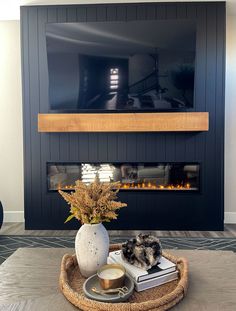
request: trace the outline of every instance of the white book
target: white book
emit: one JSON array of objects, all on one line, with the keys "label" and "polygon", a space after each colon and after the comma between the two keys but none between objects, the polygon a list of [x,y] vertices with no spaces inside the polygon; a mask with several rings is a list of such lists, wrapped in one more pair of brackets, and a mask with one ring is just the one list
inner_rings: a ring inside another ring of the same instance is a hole
[{"label": "white book", "polygon": [[[138,282],[133,279],[135,287],[135,290],[138,292],[153,288],[154,287],[159,286],[174,280],[178,279],[178,272],[176,269],[176,271],[154,278],[140,282]],[[115,263],[115,261],[110,257],[107,258],[107,263],[110,264]],[[128,274],[132,277],[129,273]]]},{"label": "white book", "polygon": [[162,256],[161,257],[158,265],[148,270],[146,270],[142,269],[130,264],[122,258],[122,252],[123,251],[119,250],[118,251],[114,251],[109,253],[109,255],[114,261],[115,262],[123,265],[129,274],[136,282],[140,282],[161,276],[166,274],[172,272],[176,271],[176,264],[172,262],[166,258]]}]

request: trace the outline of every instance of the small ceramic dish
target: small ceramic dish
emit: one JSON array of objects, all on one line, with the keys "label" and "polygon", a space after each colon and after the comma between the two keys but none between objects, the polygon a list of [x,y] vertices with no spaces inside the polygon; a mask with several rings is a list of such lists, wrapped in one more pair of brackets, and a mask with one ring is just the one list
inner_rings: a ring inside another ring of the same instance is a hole
[{"label": "small ceramic dish", "polygon": [[[122,292],[122,296],[119,292],[115,293],[104,294],[98,293],[97,292],[101,292],[104,290],[103,289],[100,284],[97,274],[95,274],[87,279],[84,283],[83,286],[83,290],[86,297],[93,300],[104,302],[112,303],[123,302],[127,300],[132,294],[134,289],[134,283],[132,279],[127,275],[125,275],[124,286],[126,288],[125,292]],[[98,291],[96,292],[95,293],[94,288]]]}]

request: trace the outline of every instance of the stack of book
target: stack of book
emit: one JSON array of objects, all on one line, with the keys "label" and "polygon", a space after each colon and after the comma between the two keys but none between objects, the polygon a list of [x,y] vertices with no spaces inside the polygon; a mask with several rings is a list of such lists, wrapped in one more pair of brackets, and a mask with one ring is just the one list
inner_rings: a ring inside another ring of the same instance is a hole
[{"label": "stack of book", "polygon": [[138,292],[158,286],[162,285],[166,283],[178,279],[178,271],[176,266],[177,265],[162,256],[161,257],[158,264],[147,271],[130,264],[122,258],[122,251],[114,251],[109,253],[109,256],[106,263],[110,264],[115,263],[123,265],[125,267],[126,271],[133,280],[135,285],[135,288]]}]

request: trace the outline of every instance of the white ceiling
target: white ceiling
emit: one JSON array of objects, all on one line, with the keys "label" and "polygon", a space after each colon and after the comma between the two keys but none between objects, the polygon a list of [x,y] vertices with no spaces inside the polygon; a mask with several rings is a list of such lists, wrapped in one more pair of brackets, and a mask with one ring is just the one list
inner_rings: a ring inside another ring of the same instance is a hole
[{"label": "white ceiling", "polygon": [[[222,0],[177,0],[179,1],[173,0],[78,0],[72,0],[68,1],[64,0],[5,0],[7,1],[0,0],[0,20],[19,20],[20,16],[20,11],[19,9],[21,5],[44,5],[67,4],[77,4],[112,3],[135,3],[142,2],[140,3],[157,2],[196,2],[203,1],[201,2],[209,1],[216,2]],[[227,14],[232,15],[236,15],[236,0],[226,0],[227,4]]]}]

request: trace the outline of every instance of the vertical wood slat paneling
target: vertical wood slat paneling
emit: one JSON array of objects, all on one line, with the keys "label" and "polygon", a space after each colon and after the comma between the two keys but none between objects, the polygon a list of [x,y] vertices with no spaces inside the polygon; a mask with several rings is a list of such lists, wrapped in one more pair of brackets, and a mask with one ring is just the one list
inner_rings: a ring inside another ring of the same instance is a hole
[{"label": "vertical wood slat paneling", "polygon": [[68,136],[69,148],[68,152],[69,152],[68,156],[70,161],[78,161],[78,157],[79,139],[79,135],[76,133],[70,133]]},{"label": "vertical wood slat paneling", "polygon": [[[197,6],[196,10],[197,22],[197,28],[196,49],[195,82],[195,102],[196,108],[202,111],[206,111],[206,83],[205,79],[206,75],[206,68],[207,64],[206,60],[207,50],[206,31],[207,27],[206,23],[207,21],[206,6],[202,5],[203,6]],[[196,145],[196,149],[195,147],[196,152],[195,159],[201,163],[201,191],[203,195],[206,195],[206,188],[207,184],[206,177],[206,170],[204,158],[205,158],[205,152],[206,136],[201,133],[195,137]],[[192,13],[193,11],[193,5],[192,7]]]},{"label": "vertical wood slat paneling", "polygon": [[78,6],[76,9],[75,7],[77,19],[77,22],[85,22],[87,18],[87,8],[84,6]]},{"label": "vertical wood slat paneling", "polygon": [[184,3],[179,3],[176,8],[176,14],[179,19],[186,19],[188,15],[187,14],[187,5]]},{"label": "vertical wood slat paneling", "polygon": [[[29,91],[30,97],[29,95],[30,115],[28,116],[31,120],[31,153],[32,159],[31,164],[32,186],[32,197],[31,204],[37,206],[41,207],[41,155],[40,136],[37,130],[37,114],[40,109],[39,100],[39,68],[38,59],[39,55],[38,50],[38,8],[34,6],[29,12],[29,56]],[[33,209],[32,214],[32,218],[35,219],[36,217],[36,211],[37,210]]]},{"label": "vertical wood slat paneling", "polygon": [[126,12],[127,21],[129,21],[136,20],[137,18],[137,7],[138,6],[134,5],[129,6],[131,5],[127,6],[127,14]]},{"label": "vertical wood slat paneling", "polygon": [[137,147],[136,145],[137,159],[141,162],[145,162],[146,160],[146,150],[144,146],[145,146],[146,140],[146,134],[144,133],[141,133],[137,134]]},{"label": "vertical wood slat paneling", "polygon": [[77,133],[70,133],[69,138],[69,161],[75,162],[78,161],[78,151],[79,145],[78,147],[79,142],[78,135]]},{"label": "vertical wood slat paneling", "polygon": [[166,13],[167,15],[166,11],[167,11],[166,5],[162,4],[161,4],[157,6],[156,4],[156,11],[155,9],[156,13],[156,19],[166,19]]},{"label": "vertical wood slat paneling", "polygon": [[57,8],[54,6],[49,6],[47,9],[47,19],[48,23],[53,23],[57,22]]},{"label": "vertical wood slat paneling", "polygon": [[91,5],[87,8],[87,12],[86,17],[87,15],[86,21],[89,22],[93,22],[97,20],[97,10],[95,5]]},{"label": "vertical wood slat paneling", "polygon": [[58,7],[57,10],[57,22],[62,23],[68,22],[67,21],[67,11],[66,7]]},{"label": "vertical wood slat paneling", "polygon": [[[56,194],[45,194],[52,199],[51,206],[44,208],[51,201],[44,197],[45,181],[45,174],[41,172],[42,180],[36,176],[38,170],[35,166],[43,168],[46,161],[77,161],[126,162],[137,161],[142,162],[163,161],[179,161],[200,162],[202,170],[203,188],[200,196],[196,194],[191,206],[191,213],[186,209],[189,205],[188,196],[183,195],[150,193],[121,193],[120,196],[129,202],[129,211],[136,212],[139,217],[135,223],[143,227],[143,208],[145,204],[149,206],[146,210],[152,219],[157,216],[158,225],[167,228],[169,223],[175,219],[181,220],[182,215],[194,215],[194,219],[188,220],[192,227],[205,226],[206,222],[203,216],[210,214],[210,209],[204,204],[211,201],[213,189],[219,189],[219,195],[220,205],[216,201],[215,208],[223,207],[223,149],[222,145],[224,120],[223,89],[224,54],[224,15],[223,4],[184,3],[154,4],[148,4],[122,4],[66,6],[52,6],[38,8],[37,18],[33,20],[33,8],[23,8],[22,12],[24,32],[22,36],[23,53],[24,97],[24,115],[25,159],[26,166],[25,173],[26,217],[33,215],[39,219],[44,215],[52,216],[57,215],[53,221],[49,220],[47,225],[62,227],[64,219],[64,209],[58,212],[58,206],[63,208],[63,203]],[[172,19],[179,18],[196,19],[198,27],[197,31],[195,93],[195,111],[208,111],[213,119],[210,125],[210,133],[128,133],[93,133],[53,134],[40,134],[42,139],[38,140],[38,134],[35,130],[35,118],[38,112],[47,112],[48,107],[47,88],[47,65],[44,60],[46,54],[44,37],[45,21],[52,22],[120,21],[155,19]],[[220,155],[220,173],[216,175],[216,165],[214,161],[210,165],[210,171],[207,164],[214,152]],[[34,200],[31,196],[31,186],[36,186],[38,182],[41,186],[42,203],[36,201],[38,190],[32,191]],[[215,41],[217,45],[217,54],[210,59],[211,51]],[[33,51],[39,49],[36,54],[39,63],[33,63]],[[127,219],[129,212],[123,211],[123,220]],[[31,18],[28,27],[27,12],[29,10]],[[148,220],[146,226],[153,227],[153,222]],[[173,209],[171,200],[175,201],[177,208]],[[30,55],[27,55],[28,38],[30,49]],[[202,219],[199,210],[208,209],[203,213]],[[32,126],[29,132],[25,132],[30,125],[32,121]],[[34,97],[34,107],[29,106]],[[209,181],[213,183],[212,188],[208,188]],[[207,14],[207,7],[214,10]],[[210,92],[215,92],[215,98],[212,98]],[[32,165],[28,165],[32,155]],[[216,33],[210,39],[212,31]],[[31,134],[34,141],[31,146]],[[220,215],[217,211],[215,220]],[[28,59],[30,66],[26,67]],[[27,75],[29,68],[31,76]],[[33,201],[35,206],[32,213]],[[214,81],[209,80],[211,75]],[[213,29],[213,23],[217,29]],[[157,209],[155,204],[159,202]],[[212,68],[214,63],[216,69]],[[113,225],[119,227],[118,223]],[[216,124],[221,124],[217,128]],[[158,219],[162,219],[161,224]],[[210,189],[210,193],[206,192]]]},{"label": "vertical wood slat paneling", "polygon": [[[187,3],[189,4],[183,3],[179,3],[177,6],[177,17],[180,19],[196,20],[197,18],[197,5],[194,3]],[[185,159],[187,162],[188,158],[192,159],[193,162],[200,161],[197,156],[196,151],[196,136],[198,136],[191,133],[186,133],[185,142],[185,146],[184,150],[185,154]],[[196,48],[197,54],[195,58],[195,66],[197,63],[197,59],[199,52],[198,46],[197,43],[196,44]],[[196,103],[193,108],[194,111],[198,110],[201,111],[201,107],[200,109]],[[196,42],[198,41],[197,35],[198,37],[198,30],[196,33]],[[177,156],[178,154],[178,148],[177,146],[176,150]],[[196,93],[196,89],[195,88],[194,96],[195,98]],[[195,76],[195,78],[195,83],[197,80]],[[177,139],[176,142],[178,144]],[[195,70],[196,72],[196,67]]]},{"label": "vertical wood slat paneling", "polygon": [[137,138],[137,134],[135,133],[129,133],[127,134],[126,135],[126,161],[129,162],[136,162],[137,160],[137,153],[136,148],[137,144],[136,142]]},{"label": "vertical wood slat paneling", "polygon": [[91,162],[97,162],[98,156],[98,140],[97,138],[98,134],[96,133],[89,133],[88,136],[88,160]]},{"label": "vertical wood slat paneling", "polygon": [[[59,161],[60,157],[59,158],[60,152],[60,148],[59,135],[61,135],[57,133],[54,135],[49,134],[50,148],[50,161],[54,161],[53,162]],[[57,9],[55,6],[51,6],[47,8],[47,22],[50,23],[56,23],[57,21]],[[48,108],[49,110],[49,107]]]},{"label": "vertical wood slat paneling", "polygon": [[117,19],[117,7],[113,5],[108,6],[110,5],[108,5],[106,9],[106,21],[116,21]]},{"label": "vertical wood slat paneling", "polygon": [[71,7],[70,6],[67,10],[67,20],[70,22],[76,22],[77,18],[77,14],[75,13],[77,13],[75,8]]},{"label": "vertical wood slat paneling", "polygon": [[78,156],[78,161],[81,162],[88,161],[89,157],[89,138],[88,133],[80,133],[79,136]]},{"label": "vertical wood slat paneling", "polygon": [[137,20],[145,20],[147,17],[147,6],[144,4],[138,4],[137,7]]},{"label": "vertical wood slat paneling", "polygon": [[177,4],[173,3],[167,3],[166,5],[165,3],[166,9],[166,18],[169,19],[176,19],[177,17]]},{"label": "vertical wood slat paneling", "polygon": [[166,159],[165,157],[166,162],[175,162],[175,133],[167,133],[165,134],[166,146]]},{"label": "vertical wood slat paneling", "polygon": [[[216,142],[216,154],[221,160],[224,164],[224,122],[225,108],[223,100],[224,99],[225,79],[224,69],[225,61],[225,32],[226,28],[225,13],[225,5],[222,3],[217,5],[217,44],[216,48],[217,54],[217,58],[216,62],[217,68],[216,91],[216,136],[215,134]],[[219,171],[217,182],[217,189],[224,189],[224,166],[222,165]],[[222,207],[224,204],[224,191],[219,191],[220,197],[219,199]],[[225,209],[221,208],[220,215],[221,219],[224,220],[224,210]]]},{"label": "vertical wood slat paneling", "polygon": [[126,21],[127,19],[127,11],[126,6],[122,5],[118,5],[117,8],[117,20],[120,21]]},{"label": "vertical wood slat paneling", "polygon": [[187,158],[186,155],[186,149],[187,137],[187,133],[180,133],[180,135],[175,135],[175,161],[178,162],[183,162],[188,161],[189,156],[189,154]]},{"label": "vertical wood slat paneling", "polygon": [[118,161],[118,155],[117,157],[118,152],[117,149],[118,145],[117,138],[117,134],[115,133],[108,133],[106,134],[107,138],[107,161],[110,162],[114,161]]},{"label": "vertical wood slat paneling", "polygon": [[[190,140],[186,138],[188,137],[187,133],[177,133],[179,134],[175,134],[175,161],[178,162],[183,162],[187,160],[186,153],[187,146],[185,145],[188,143],[194,144],[195,140],[190,141]],[[171,4],[168,8],[167,11],[167,17],[171,16],[171,18],[182,20],[183,18],[187,18],[187,14],[186,5],[185,3],[181,3],[178,5]]]},{"label": "vertical wood slat paneling", "polygon": [[22,60],[22,75],[25,79],[22,79],[22,94],[24,99],[23,102],[24,128],[23,126],[24,142],[24,191],[25,213],[25,219],[27,224],[30,219],[31,214],[30,213],[30,209],[32,198],[32,187],[31,164],[31,119],[25,116],[30,116],[30,112],[29,85],[30,78],[29,77],[29,35],[28,30],[29,32],[28,8],[23,10],[21,7],[21,43],[24,48],[21,54]]},{"label": "vertical wood slat paneling", "polygon": [[203,4],[203,6],[197,7],[197,17],[198,15],[197,24],[197,28],[196,47],[195,80],[195,101],[196,109],[199,109],[199,111],[206,111],[206,83],[204,78],[206,74],[206,63],[207,49],[206,30],[207,26],[206,25],[207,14],[206,13],[206,8]]},{"label": "vertical wood slat paneling", "polygon": [[[57,133],[54,135],[49,134],[50,156],[50,161],[55,162],[60,161],[60,134]],[[47,213],[47,218],[45,219],[57,218],[61,218],[62,216],[60,211],[58,207],[56,209],[57,203],[57,197],[53,196],[49,196],[50,204],[49,206],[45,206],[42,208],[46,209]],[[47,8],[47,22],[50,23],[55,23],[57,22],[58,12],[57,8],[53,6],[51,6]]]},{"label": "vertical wood slat paneling", "polygon": [[166,139],[165,135],[161,134],[162,133],[157,133],[157,135],[155,135],[156,152],[156,161],[159,162],[165,162],[166,158]]},{"label": "vertical wood slat paneling", "polygon": [[146,15],[147,19],[152,20],[154,20],[156,17],[156,5],[154,4],[147,4],[146,7],[146,13],[147,11]]},{"label": "vertical wood slat paneling", "polygon": [[193,133],[187,133],[185,139],[186,148],[185,146],[186,154],[186,160],[187,162],[188,158],[192,159],[193,162],[195,162],[197,161],[196,156],[196,136],[199,134]]},{"label": "vertical wood slat paneling", "polygon": [[[44,7],[40,7],[38,10],[38,42],[39,46],[38,47],[39,55],[38,59],[39,67],[39,96],[40,112],[44,112],[48,111],[49,105],[47,92],[48,90],[48,82],[47,61],[44,60],[47,59],[46,47],[45,28],[45,23],[47,23],[47,9]],[[51,206],[51,199],[47,192],[47,182],[46,184],[47,176],[46,164],[50,157],[50,135],[40,135],[41,160],[40,167],[41,165],[41,185],[42,189],[41,194],[41,213],[42,219],[48,219],[48,213],[47,208]]]},{"label": "vertical wood slat paneling", "polygon": [[[47,57],[46,44],[45,29],[45,25],[47,22],[47,9],[44,7],[39,7],[38,10],[38,49],[39,53],[38,57],[39,67],[39,93],[40,109],[40,113],[43,113],[48,112],[49,108],[48,87],[49,82],[48,77]],[[41,135],[41,139],[43,138]]]},{"label": "vertical wood slat paneling", "polygon": [[157,158],[157,152],[156,137],[156,133],[149,133],[151,134],[146,134],[146,142],[145,146],[146,152],[146,162],[154,162],[158,161]]},{"label": "vertical wood slat paneling", "polygon": [[[60,159],[64,159],[64,161],[69,161],[70,156],[69,153],[70,150],[69,145],[70,141],[69,138],[70,134],[66,133],[60,133],[59,136],[59,157]],[[62,6],[61,6],[57,8],[57,23],[63,23],[68,22],[67,18],[68,16],[66,7]]]},{"label": "vertical wood slat paneling", "polygon": [[98,133],[98,162],[107,162],[108,160],[108,152],[107,154],[108,147],[107,134],[105,133]]},{"label": "vertical wood slat paneling", "polygon": [[126,144],[127,139],[127,135],[123,133],[119,133],[117,138],[117,156],[120,162],[127,161],[126,151],[127,143]]},{"label": "vertical wood slat paneling", "polygon": [[107,12],[106,6],[105,5],[103,6],[98,6],[97,9],[97,21],[101,21],[102,22],[106,20]]},{"label": "vertical wood slat paneling", "polygon": [[196,20],[197,18],[197,12],[198,8],[202,7],[200,6],[196,6],[196,4],[194,3],[188,3],[186,7],[187,13],[187,18],[190,19]]},{"label": "vertical wood slat paneling", "polygon": [[[209,121],[211,125],[211,131],[208,132],[206,136],[205,163],[205,167],[207,167],[207,171],[209,175],[214,177],[217,181],[218,175],[218,169],[215,173],[216,165],[216,113],[216,58],[217,37],[216,30],[216,6],[212,7],[208,4],[206,5],[207,15],[207,31],[206,35],[207,45],[207,52],[206,85],[207,92],[206,93],[206,110],[212,111],[209,117]],[[216,198],[219,200],[219,196],[220,190],[216,188],[216,182],[207,185],[207,190],[209,193],[208,197],[209,203]],[[215,207],[211,205],[205,212],[208,218],[216,216]]]},{"label": "vertical wood slat paneling", "polygon": [[[88,155],[87,160],[91,162],[97,162],[98,156],[98,134],[96,133],[89,133],[87,134],[88,144]],[[91,5],[87,7],[86,14],[86,21],[89,22],[96,22],[97,20],[97,6],[95,5]]]},{"label": "vertical wood slat paneling", "polygon": [[[79,136],[77,133],[70,133],[69,136],[69,161],[75,162],[78,161]],[[70,7],[67,9],[67,13],[66,20],[72,23],[77,21],[77,10],[72,7]]]},{"label": "vertical wood slat paneling", "polygon": [[70,158],[69,151],[69,138],[70,134],[68,133],[60,133],[59,136],[59,157],[60,159],[64,159],[64,161],[69,161],[69,156]]},{"label": "vertical wood slat paneling", "polygon": [[[167,139],[167,149],[169,145],[169,150],[166,150],[166,156],[167,156],[169,160],[167,161],[175,162],[176,160],[176,134],[174,133],[169,133],[172,135],[166,135]],[[177,19],[177,8],[176,4],[172,3],[165,4],[166,13],[165,18],[166,19]]]}]

